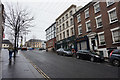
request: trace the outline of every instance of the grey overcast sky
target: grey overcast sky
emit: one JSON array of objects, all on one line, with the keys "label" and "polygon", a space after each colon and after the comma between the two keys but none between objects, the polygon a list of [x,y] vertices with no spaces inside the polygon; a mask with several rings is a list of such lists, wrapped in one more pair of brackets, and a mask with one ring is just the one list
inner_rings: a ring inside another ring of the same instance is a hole
[{"label": "grey overcast sky", "polygon": [[[44,35],[46,35],[45,30],[47,28],[53,23],[54,23],[56,18],[67,9],[70,5],[74,4],[78,7],[79,6],[83,6],[91,1],[92,0],[1,0],[4,5],[6,5],[6,3],[11,3],[12,1],[13,5],[15,4],[13,2],[17,2],[24,7],[29,9],[31,13],[35,18],[34,23],[35,26],[29,30],[31,30],[31,32],[26,36],[28,41],[30,39],[33,38],[33,34],[36,38],[37,39],[46,40],[46,36]],[[8,38],[7,34],[5,36],[6,39],[8,39]],[[6,34],[7,32],[5,32]]]}]

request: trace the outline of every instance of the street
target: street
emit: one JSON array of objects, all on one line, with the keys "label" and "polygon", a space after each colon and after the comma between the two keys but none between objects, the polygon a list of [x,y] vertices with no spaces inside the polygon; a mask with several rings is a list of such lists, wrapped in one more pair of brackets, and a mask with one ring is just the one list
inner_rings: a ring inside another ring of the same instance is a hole
[{"label": "street", "polygon": [[63,56],[58,55],[52,52],[41,51],[37,50],[32,50],[28,51],[21,51],[22,54],[35,65],[45,73],[48,77],[53,78],[118,78],[119,72],[120,72],[120,68],[112,66],[107,63],[90,62],[90,61],[85,60],[77,59],[73,57],[69,57]]}]

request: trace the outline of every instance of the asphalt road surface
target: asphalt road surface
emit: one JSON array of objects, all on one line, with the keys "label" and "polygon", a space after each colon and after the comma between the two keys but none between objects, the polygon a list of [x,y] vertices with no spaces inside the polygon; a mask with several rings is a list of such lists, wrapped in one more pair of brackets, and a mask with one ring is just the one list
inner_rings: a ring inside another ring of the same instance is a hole
[{"label": "asphalt road surface", "polygon": [[32,52],[32,50],[30,51],[21,51],[22,54],[24,54],[24,56],[38,67],[48,76],[51,78],[118,78],[120,75],[120,68],[112,66],[106,63],[100,63],[92,62],[84,60],[78,59],[71,57],[61,56],[56,54],[52,52],[50,52],[34,50]]}]

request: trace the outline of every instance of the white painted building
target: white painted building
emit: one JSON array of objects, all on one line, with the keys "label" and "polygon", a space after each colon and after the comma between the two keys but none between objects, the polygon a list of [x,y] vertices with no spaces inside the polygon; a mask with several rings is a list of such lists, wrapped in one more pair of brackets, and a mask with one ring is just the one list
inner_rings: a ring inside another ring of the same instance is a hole
[{"label": "white painted building", "polygon": [[57,48],[57,49],[61,47],[68,49],[70,46],[74,46],[73,42],[69,39],[67,38],[73,37],[75,35],[74,28],[73,14],[76,12],[76,5],[71,5],[68,9],[61,14],[56,20],[56,38],[57,44],[56,42]]}]

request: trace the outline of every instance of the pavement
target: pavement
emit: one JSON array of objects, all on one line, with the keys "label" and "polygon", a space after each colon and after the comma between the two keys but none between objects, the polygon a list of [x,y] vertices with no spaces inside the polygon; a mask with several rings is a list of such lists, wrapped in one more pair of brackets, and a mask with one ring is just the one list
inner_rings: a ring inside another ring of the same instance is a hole
[{"label": "pavement", "polygon": [[28,79],[26,80],[30,79],[33,80],[40,79],[45,80],[43,76],[33,67],[29,60],[26,59],[23,55],[24,54],[22,54],[18,51],[17,55],[16,53],[16,58],[12,58],[11,62],[10,60],[9,62],[9,58],[8,54],[9,54],[7,49],[2,49],[0,56],[0,58],[3,58],[0,60],[0,64],[2,64],[2,67],[1,65],[2,68],[0,68],[2,71],[2,80],[13,79],[14,78],[16,80],[17,79],[21,80],[26,79],[24,80]]}]

